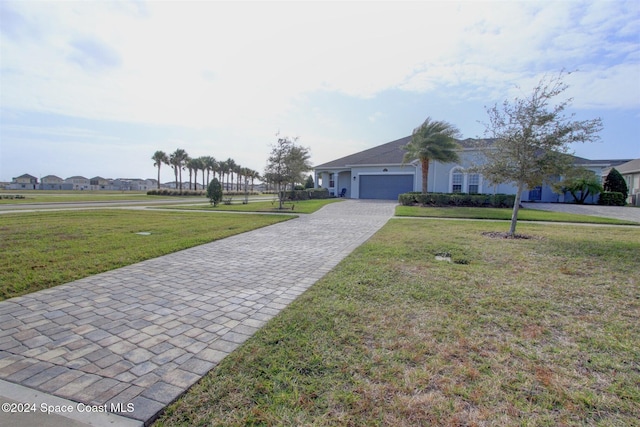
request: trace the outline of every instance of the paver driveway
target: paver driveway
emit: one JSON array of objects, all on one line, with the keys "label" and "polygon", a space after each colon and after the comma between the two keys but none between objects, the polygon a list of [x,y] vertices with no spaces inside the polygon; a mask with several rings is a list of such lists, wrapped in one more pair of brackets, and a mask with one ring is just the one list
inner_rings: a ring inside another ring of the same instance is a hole
[{"label": "paver driveway", "polygon": [[50,289],[0,302],[0,379],[74,401],[94,405],[121,405],[121,415],[145,422],[152,420],[161,409],[175,399],[274,316],[386,223],[393,214],[395,203],[350,200],[328,205],[314,214],[90,277]]}]

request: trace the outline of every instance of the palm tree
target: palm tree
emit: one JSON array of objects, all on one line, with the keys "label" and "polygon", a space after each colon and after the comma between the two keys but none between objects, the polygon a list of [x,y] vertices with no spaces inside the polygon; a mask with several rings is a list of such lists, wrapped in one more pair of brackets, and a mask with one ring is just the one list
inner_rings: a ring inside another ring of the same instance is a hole
[{"label": "palm tree", "polygon": [[249,176],[251,180],[251,192],[255,191],[254,190],[254,180],[256,179],[260,179],[260,175],[258,171],[252,170],[250,170],[250,172]]},{"label": "palm tree", "polygon": [[160,172],[161,166],[163,163],[169,165],[169,158],[165,152],[159,150],[157,151],[156,151],[152,157],[152,160],[154,160],[154,166],[158,168],[158,189],[160,189]]},{"label": "palm tree", "polygon": [[210,182],[210,173],[214,174],[214,178],[218,167],[217,162],[215,158],[211,156],[208,156],[204,158],[204,163],[207,173],[207,187]]},{"label": "palm tree", "polygon": [[233,169],[236,174],[236,191],[241,191],[242,179],[241,179],[244,175],[244,168],[239,165],[235,165],[237,166]]},{"label": "palm tree", "polygon": [[197,173],[200,168],[199,161],[197,158],[189,158],[187,161],[187,168],[189,169],[190,175],[189,186],[191,190],[191,174],[193,170],[194,178],[194,182],[193,180],[194,186],[193,190],[197,190]]},{"label": "palm tree", "polygon": [[179,186],[178,181],[178,171],[180,167],[179,162],[179,157],[175,155],[177,154],[175,152],[170,155],[169,160],[170,158],[170,164],[173,170],[174,170],[175,180],[176,190]]},{"label": "palm tree", "polygon": [[[233,173],[235,169],[236,165],[235,161],[233,159],[229,158],[228,158],[226,162],[225,161],[227,168],[228,175],[227,173],[228,178],[230,175],[231,185],[231,191],[233,188]],[[229,182],[227,182],[227,191],[229,191]]]},{"label": "palm tree", "polygon": [[[202,156],[198,158],[199,162],[200,169],[202,170],[202,181],[203,189],[206,189],[208,181],[208,177],[210,169],[210,166],[208,166],[208,160],[213,158],[209,156]],[[205,172],[207,172],[207,179],[205,183],[205,180]]]},{"label": "palm tree", "polygon": [[422,166],[422,193],[427,194],[427,183],[430,160],[438,161],[446,163],[455,162],[459,160],[458,154],[455,150],[459,148],[455,138],[461,135],[457,127],[445,121],[435,121],[428,117],[423,124],[413,131],[411,140],[404,148],[406,152],[404,155],[403,162],[409,162],[419,158]]},{"label": "palm tree", "polygon": [[176,177],[176,181],[178,181],[178,175],[179,177],[179,189],[182,190],[182,178],[181,173],[185,163],[189,156],[188,156],[187,152],[183,149],[178,149],[170,155],[170,162],[174,170]]},{"label": "palm tree", "polygon": [[224,190],[224,177],[226,174],[228,170],[227,162],[225,161],[220,161],[219,163],[218,161],[219,174],[220,178],[219,180]]}]

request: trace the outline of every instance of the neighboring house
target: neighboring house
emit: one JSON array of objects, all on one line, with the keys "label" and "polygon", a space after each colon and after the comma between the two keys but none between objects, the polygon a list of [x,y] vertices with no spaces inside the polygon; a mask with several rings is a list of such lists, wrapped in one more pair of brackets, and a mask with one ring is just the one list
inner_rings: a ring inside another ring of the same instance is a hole
[{"label": "neighboring house", "polygon": [[131,187],[132,185],[131,180],[127,179],[114,179],[112,182],[112,186],[113,190],[118,191],[131,191]]},{"label": "neighboring house", "polygon": [[90,189],[93,190],[112,190],[111,180],[110,179],[106,179],[99,176],[90,179]]},{"label": "neighboring house", "polygon": [[[613,165],[620,173],[626,181],[629,194],[627,201],[627,203],[635,206],[640,206],[640,157],[639,159],[631,160],[625,163],[618,165]],[[607,175],[610,169],[609,168],[603,176]]]},{"label": "neighboring house", "polygon": [[[414,191],[422,191],[421,166],[419,160],[403,164],[403,158],[405,153],[404,146],[410,142],[411,135],[379,146],[316,166],[314,170],[316,187],[327,188],[332,195],[356,199],[397,199],[399,194]],[[428,192],[450,193],[507,194],[515,194],[517,188],[512,184],[504,184],[494,185],[485,180],[480,174],[468,172],[468,168],[482,161],[484,157],[480,147],[491,142],[487,140],[465,139],[457,141],[461,148],[458,153],[461,160],[456,164],[431,161],[429,169],[428,184]],[[559,202],[572,201],[571,197],[567,198],[553,192],[550,186],[543,186],[524,191],[522,201]],[[625,161],[593,161],[576,157],[576,164],[587,167],[601,176],[603,170],[624,162]]]},{"label": "neighboring house", "polygon": [[65,183],[73,185],[72,186],[72,190],[89,190],[90,188],[90,180],[84,177],[80,176],[73,176],[66,179],[65,178]]},{"label": "neighboring house", "polygon": [[47,175],[41,179],[40,190],[72,190],[73,188],[72,184],[67,183],[61,178],[57,176],[53,175]]},{"label": "neighboring house", "polygon": [[20,176],[12,178],[12,182],[7,186],[7,189],[16,190],[34,190],[38,189],[38,178],[28,174],[24,174]]}]

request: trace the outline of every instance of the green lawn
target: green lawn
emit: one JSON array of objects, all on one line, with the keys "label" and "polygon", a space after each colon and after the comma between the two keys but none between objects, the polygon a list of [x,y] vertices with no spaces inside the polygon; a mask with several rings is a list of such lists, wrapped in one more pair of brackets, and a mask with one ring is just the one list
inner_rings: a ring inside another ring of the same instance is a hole
[{"label": "green lawn", "polygon": [[[205,243],[289,219],[292,216],[276,215],[242,215],[183,212],[104,210],[35,213],[14,213],[0,215],[0,300],[25,294],[54,286],[94,274]],[[150,235],[138,235],[137,232],[150,232]]]},{"label": "green lawn", "polygon": [[[473,221],[454,221],[393,220],[226,359],[166,411],[155,426],[225,425],[401,426],[456,425],[607,426],[638,425],[640,407],[640,279],[637,262],[640,251],[640,229],[522,223],[517,230],[532,239],[492,239],[482,233],[504,231],[504,224]],[[453,262],[436,261],[435,254],[449,253]]]},{"label": "green lawn", "polygon": [[[25,198],[15,199],[0,198],[0,204],[6,204],[45,203],[76,202],[109,201],[128,201],[132,200],[139,201],[151,201],[163,199],[171,200],[171,197],[153,196],[147,196],[145,192],[141,192],[129,191],[125,192],[107,191],[42,191],[36,190],[20,191],[0,190],[0,196],[19,195]],[[195,198],[197,202],[203,198]]]},{"label": "green lawn", "polygon": [[[396,216],[423,217],[450,218],[486,219],[505,220],[511,220],[512,208],[491,208],[457,207],[430,207],[408,206],[398,206],[396,209]],[[529,209],[519,209],[518,220],[533,221],[567,222],[582,223],[609,224],[626,225],[640,225],[639,223],[615,219],[548,211]]]},{"label": "green lawn", "polygon": [[279,204],[277,200],[265,201],[250,201],[246,204],[242,204],[243,197],[237,197],[232,199],[232,204],[228,205],[222,203],[215,207],[210,204],[183,206],[177,206],[172,208],[195,210],[208,210],[225,211],[248,212],[275,213],[281,212],[298,214],[296,213],[307,214],[312,213],[328,204],[343,201],[344,199],[333,198],[331,199],[317,199],[284,203],[283,210],[279,210]]}]

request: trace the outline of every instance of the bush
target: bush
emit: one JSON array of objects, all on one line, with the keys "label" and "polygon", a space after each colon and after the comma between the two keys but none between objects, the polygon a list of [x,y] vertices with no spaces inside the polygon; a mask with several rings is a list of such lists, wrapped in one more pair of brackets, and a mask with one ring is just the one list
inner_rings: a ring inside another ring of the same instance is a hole
[{"label": "bush", "polygon": [[330,197],[329,190],[325,188],[320,188],[316,189],[296,190],[290,191],[286,191],[284,195],[284,200],[294,201],[314,199],[325,199]]},{"label": "bush", "polygon": [[217,206],[222,199],[223,194],[222,190],[222,186],[217,178],[213,178],[213,179],[209,184],[207,188],[207,197],[210,201],[213,206]]},{"label": "bush", "polygon": [[476,207],[512,207],[515,200],[515,195],[497,194],[493,195],[489,194],[476,194],[456,193],[452,194],[446,193],[431,193],[423,194],[419,192],[411,192],[400,194],[398,200],[400,204],[407,206],[415,205],[439,207],[453,206]]},{"label": "bush", "polygon": [[598,203],[600,205],[613,206],[623,206],[627,203],[623,193],[619,192],[611,192],[608,191],[600,193]]},{"label": "bush", "polygon": [[613,167],[606,177],[604,182],[603,187],[606,192],[618,192],[622,194],[625,202],[628,196],[628,188],[626,182],[620,173]]},{"label": "bush", "polygon": [[175,196],[204,196],[205,192],[201,190],[183,190],[175,189],[177,190],[169,189],[160,189],[160,190],[156,189],[147,191],[146,195],[152,195]]}]

